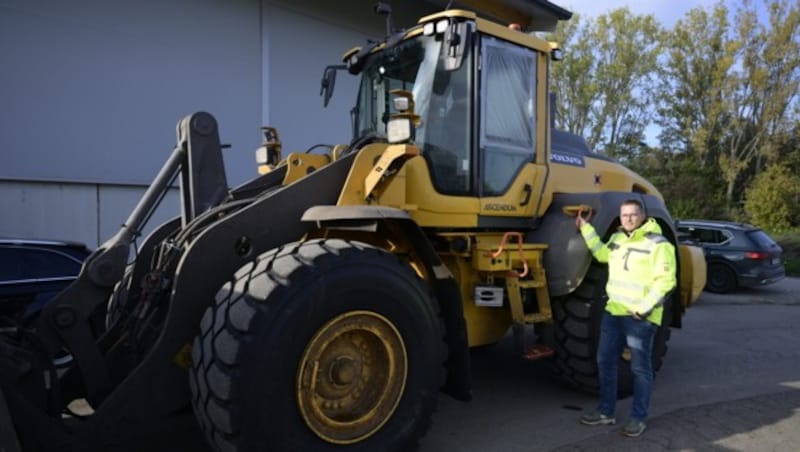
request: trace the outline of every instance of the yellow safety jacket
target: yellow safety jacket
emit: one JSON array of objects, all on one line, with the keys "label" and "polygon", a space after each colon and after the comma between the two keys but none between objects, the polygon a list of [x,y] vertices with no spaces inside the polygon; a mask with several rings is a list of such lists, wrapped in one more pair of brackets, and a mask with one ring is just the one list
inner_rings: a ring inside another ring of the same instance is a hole
[{"label": "yellow safety jacket", "polygon": [[599,262],[608,263],[609,278],[606,287],[608,300],[605,310],[614,315],[630,315],[630,312],[645,315],[647,320],[657,325],[661,324],[664,303],[667,295],[676,287],[676,265],[675,248],[662,234],[661,226],[651,217],[629,235],[621,229],[613,234],[607,243],[603,243],[593,226],[587,223],[582,226],[580,231],[590,251]]}]

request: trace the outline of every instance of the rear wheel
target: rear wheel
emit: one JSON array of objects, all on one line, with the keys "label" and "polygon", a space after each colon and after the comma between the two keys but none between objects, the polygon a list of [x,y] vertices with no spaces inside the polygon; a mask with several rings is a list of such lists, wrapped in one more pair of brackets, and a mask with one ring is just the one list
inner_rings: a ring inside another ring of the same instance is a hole
[{"label": "rear wheel", "polygon": [[193,367],[190,380],[195,414],[215,449],[228,451],[253,450],[407,450],[413,448],[429,426],[444,375],[445,349],[436,304],[424,282],[395,256],[365,244],[335,240],[315,240],[270,251],[236,273],[233,281],[221,289],[214,305],[208,308],[201,323],[201,332],[193,344]]},{"label": "rear wheel", "polygon": [[709,265],[707,274],[708,274],[706,287],[709,291],[719,293],[728,293],[733,291],[736,289],[737,285],[736,275],[732,269],[726,265],[717,263]]},{"label": "rear wheel", "polygon": [[[555,367],[558,374],[569,384],[587,392],[594,393],[599,392],[599,376],[597,362],[597,349],[599,341],[600,327],[607,300],[605,289],[607,278],[607,268],[594,261],[582,283],[572,294],[553,300],[553,314],[555,322],[555,344],[556,348]],[[667,343],[670,337],[671,309],[669,303],[665,306],[661,325],[655,336],[652,356],[654,372],[660,369],[667,350]],[[623,353],[620,357],[618,380],[618,395],[621,398],[629,396],[633,393],[633,378],[628,353]]]}]

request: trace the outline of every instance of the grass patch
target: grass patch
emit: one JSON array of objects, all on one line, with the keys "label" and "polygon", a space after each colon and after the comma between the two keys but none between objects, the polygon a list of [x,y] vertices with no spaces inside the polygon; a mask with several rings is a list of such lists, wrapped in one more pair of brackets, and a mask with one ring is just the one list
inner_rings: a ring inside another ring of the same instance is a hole
[{"label": "grass patch", "polygon": [[787,276],[800,277],[800,231],[794,231],[792,232],[780,235],[776,234],[773,237],[780,245],[783,249],[783,253],[785,268]]}]

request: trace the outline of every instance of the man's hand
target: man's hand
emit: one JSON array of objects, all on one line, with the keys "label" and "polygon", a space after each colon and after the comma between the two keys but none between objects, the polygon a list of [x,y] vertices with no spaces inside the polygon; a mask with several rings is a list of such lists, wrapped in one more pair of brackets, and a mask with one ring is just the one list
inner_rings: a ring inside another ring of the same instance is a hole
[{"label": "man's hand", "polygon": [[644,313],[640,313],[629,310],[628,311],[628,312],[634,319],[639,320],[643,320],[650,316],[651,312],[652,314],[652,309],[649,311]]},{"label": "man's hand", "polygon": [[579,209],[576,215],[575,226],[579,229],[588,222],[588,220],[591,216],[591,210],[587,213],[587,217],[585,218],[584,219],[583,212],[583,208]]}]

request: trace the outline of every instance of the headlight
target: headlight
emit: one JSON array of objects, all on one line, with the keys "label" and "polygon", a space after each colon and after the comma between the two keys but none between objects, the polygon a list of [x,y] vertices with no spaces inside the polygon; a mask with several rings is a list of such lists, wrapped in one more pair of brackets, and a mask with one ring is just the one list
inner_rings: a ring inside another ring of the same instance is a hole
[{"label": "headlight", "polygon": [[407,112],[410,107],[410,99],[406,97],[396,97],[391,100],[393,100],[394,108],[399,112]]},{"label": "headlight", "polygon": [[450,22],[450,19],[442,19],[436,22],[428,22],[423,25],[423,33],[426,37],[434,34],[441,34],[445,32]]},{"label": "headlight", "polygon": [[257,148],[255,152],[255,158],[256,162],[258,165],[267,164],[268,162],[268,154],[267,150],[265,146],[260,146],[262,147]]},{"label": "headlight", "polygon": [[409,118],[399,117],[391,118],[387,125],[387,141],[392,144],[406,142],[411,139],[411,121]]}]

